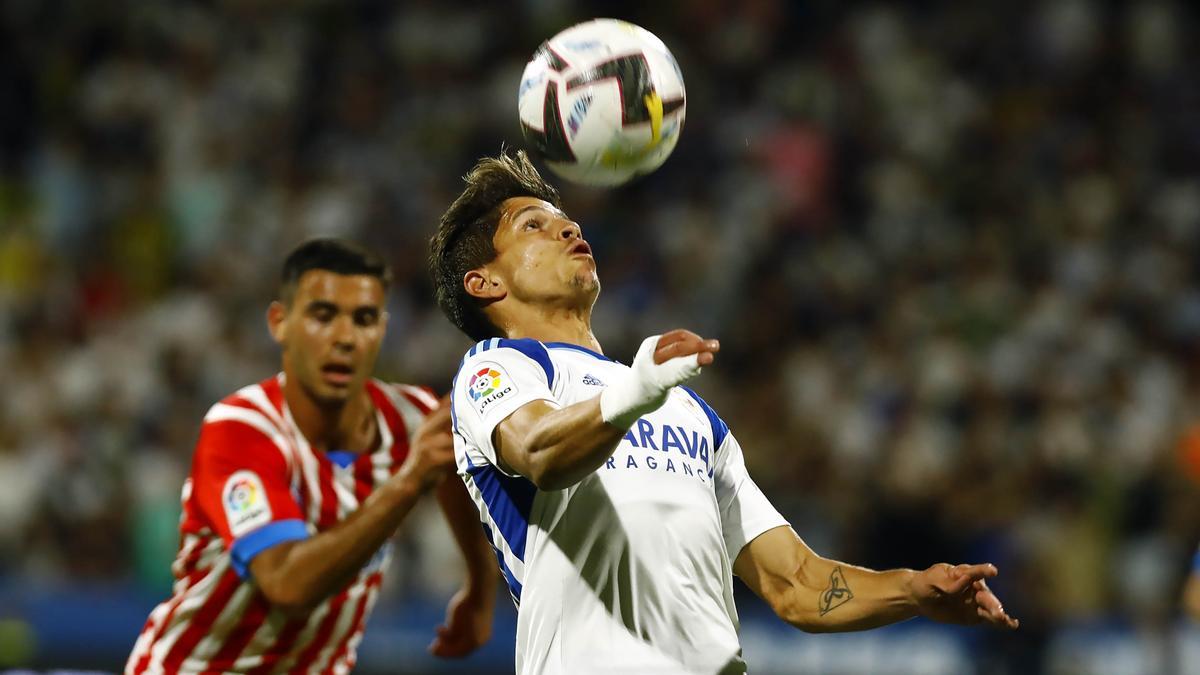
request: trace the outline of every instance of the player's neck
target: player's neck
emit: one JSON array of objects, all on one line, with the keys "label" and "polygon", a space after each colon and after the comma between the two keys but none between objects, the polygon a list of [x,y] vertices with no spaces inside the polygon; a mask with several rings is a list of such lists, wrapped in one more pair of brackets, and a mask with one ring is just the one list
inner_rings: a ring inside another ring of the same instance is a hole
[{"label": "player's neck", "polygon": [[582,346],[598,353],[603,352],[590,327],[590,313],[572,309],[554,308],[529,308],[523,315],[502,323],[506,336],[511,339],[530,338],[543,342],[562,342]]},{"label": "player's neck", "polygon": [[317,451],[344,450],[359,452],[368,450],[375,434],[373,409],[367,391],[363,390],[340,405],[328,404],[316,400],[293,378],[288,378],[284,388],[284,396],[293,419],[309,444]]}]

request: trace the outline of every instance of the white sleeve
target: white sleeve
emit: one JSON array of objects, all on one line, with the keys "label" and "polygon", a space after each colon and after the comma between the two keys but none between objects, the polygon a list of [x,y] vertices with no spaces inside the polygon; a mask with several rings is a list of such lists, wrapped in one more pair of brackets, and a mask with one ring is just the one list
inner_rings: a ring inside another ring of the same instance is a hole
[{"label": "white sleeve", "polygon": [[555,377],[554,366],[545,347],[535,340],[490,339],[480,343],[469,352],[455,377],[452,404],[455,431],[464,441],[464,451],[469,459],[476,450],[490,463],[499,467],[491,436],[497,425],[521,407],[533,401],[544,400],[557,403],[553,391]]},{"label": "white sleeve", "polygon": [[714,471],[714,484],[722,525],[723,536],[731,564],[735,561],[743,547],[763,532],[788,523],[771,504],[746,471],[742,449],[731,432],[717,450]]}]

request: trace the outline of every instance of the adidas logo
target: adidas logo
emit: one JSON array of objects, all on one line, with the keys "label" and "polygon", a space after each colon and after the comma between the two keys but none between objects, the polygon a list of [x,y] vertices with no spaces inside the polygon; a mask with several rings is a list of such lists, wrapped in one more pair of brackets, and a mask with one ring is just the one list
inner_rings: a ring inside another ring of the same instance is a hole
[{"label": "adidas logo", "polygon": [[597,386],[605,386],[603,382],[594,376],[590,374],[586,374],[582,379],[582,383],[586,385]]}]

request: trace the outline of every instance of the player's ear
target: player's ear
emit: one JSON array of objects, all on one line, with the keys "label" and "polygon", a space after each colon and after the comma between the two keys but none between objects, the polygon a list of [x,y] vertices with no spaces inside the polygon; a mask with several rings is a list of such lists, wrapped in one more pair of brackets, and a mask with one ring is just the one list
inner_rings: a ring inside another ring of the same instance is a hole
[{"label": "player's ear", "polygon": [[282,302],[276,300],[271,303],[267,309],[266,316],[269,330],[274,340],[279,344],[283,344],[286,336],[286,319],[287,309]]},{"label": "player's ear", "polygon": [[504,282],[485,267],[468,271],[464,276],[463,283],[467,294],[473,297],[488,300],[501,300],[507,293]]}]

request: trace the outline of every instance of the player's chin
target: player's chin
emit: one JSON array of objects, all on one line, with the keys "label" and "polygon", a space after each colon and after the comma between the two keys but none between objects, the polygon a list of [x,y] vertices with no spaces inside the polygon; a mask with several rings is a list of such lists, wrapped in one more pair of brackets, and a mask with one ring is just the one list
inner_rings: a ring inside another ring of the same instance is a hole
[{"label": "player's chin", "polygon": [[315,398],[321,403],[327,405],[339,405],[344,403],[350,399],[352,393],[356,388],[353,381],[345,383],[333,383],[322,381],[320,385],[314,388]]},{"label": "player's chin", "polygon": [[600,286],[599,280],[594,264],[580,269],[571,277],[571,286],[577,289],[590,293],[598,293]]}]

